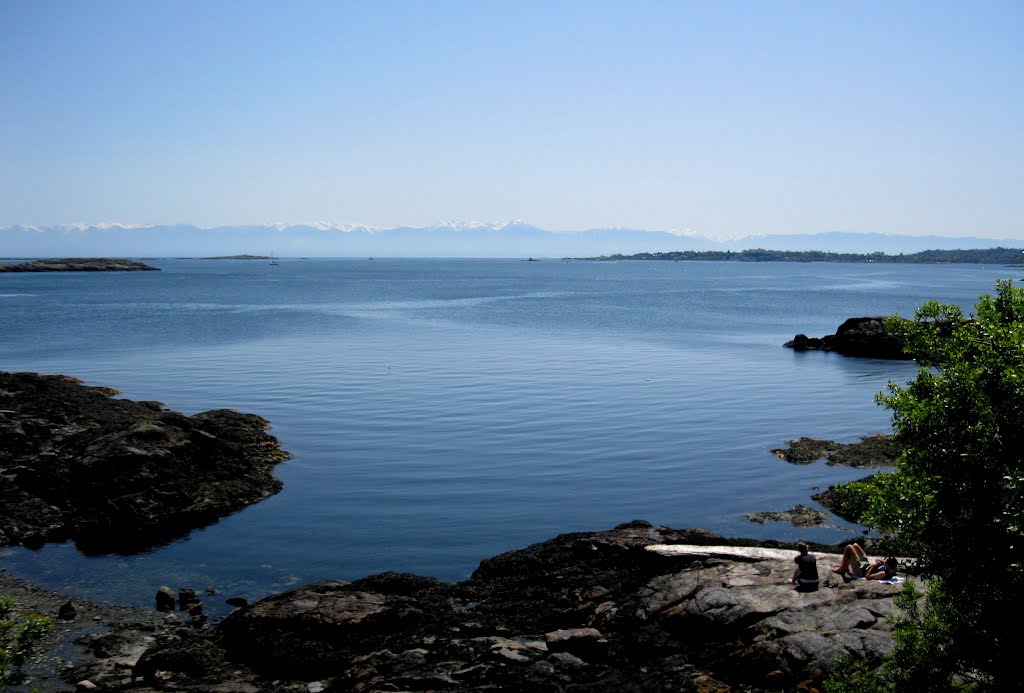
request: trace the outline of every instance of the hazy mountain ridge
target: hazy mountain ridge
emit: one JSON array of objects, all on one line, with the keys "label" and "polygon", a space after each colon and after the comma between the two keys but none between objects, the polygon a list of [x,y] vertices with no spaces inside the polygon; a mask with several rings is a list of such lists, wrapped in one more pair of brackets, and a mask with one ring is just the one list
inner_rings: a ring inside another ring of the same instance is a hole
[{"label": "hazy mountain ridge", "polygon": [[222,226],[208,229],[184,224],[144,226],[112,224],[49,226],[11,226],[0,229],[0,257],[116,256],[125,257],[174,257],[242,254],[315,257],[576,257],[653,252],[754,249],[804,251],[911,253],[932,249],[961,249],[1021,246],[1022,240],[969,237],[916,236],[845,232],[749,236],[725,242],[666,231],[615,228],[582,230],[574,232],[552,232],[518,220],[499,224],[445,221],[432,226],[383,228],[321,224]]}]

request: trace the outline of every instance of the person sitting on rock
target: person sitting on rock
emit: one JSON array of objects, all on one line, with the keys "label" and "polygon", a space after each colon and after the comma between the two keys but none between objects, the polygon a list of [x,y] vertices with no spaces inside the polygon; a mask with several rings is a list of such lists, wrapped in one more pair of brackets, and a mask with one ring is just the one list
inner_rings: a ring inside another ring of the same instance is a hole
[{"label": "person sitting on rock", "polygon": [[853,578],[862,578],[872,580],[883,580],[892,578],[896,575],[897,561],[894,557],[869,561],[862,547],[855,542],[845,546],[841,564],[834,567],[833,571],[839,574],[846,580]]},{"label": "person sitting on rock", "polygon": [[802,541],[797,544],[799,554],[794,560],[797,566],[789,583],[796,585],[797,591],[817,591],[819,584],[819,578],[816,563],[816,557],[809,553],[809,545]]}]

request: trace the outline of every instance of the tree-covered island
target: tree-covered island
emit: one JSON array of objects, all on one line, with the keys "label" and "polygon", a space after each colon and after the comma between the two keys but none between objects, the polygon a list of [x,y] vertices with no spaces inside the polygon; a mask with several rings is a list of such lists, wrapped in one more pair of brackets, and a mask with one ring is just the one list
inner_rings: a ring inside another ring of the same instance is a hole
[{"label": "tree-covered island", "polygon": [[694,251],[644,252],[630,255],[616,254],[585,259],[606,261],[617,260],[706,261],[767,262],[821,262],[899,264],[982,264],[1019,265],[1024,262],[1024,249],[999,247],[988,249],[926,250],[915,253],[890,255],[882,252],[866,253],[841,253],[822,251],[788,251],[757,249],[737,251]]}]

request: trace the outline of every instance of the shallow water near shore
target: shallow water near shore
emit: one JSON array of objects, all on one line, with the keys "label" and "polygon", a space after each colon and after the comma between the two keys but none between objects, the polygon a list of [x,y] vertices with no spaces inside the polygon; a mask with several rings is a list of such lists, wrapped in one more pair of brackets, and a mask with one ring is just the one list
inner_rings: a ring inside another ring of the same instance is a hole
[{"label": "shallow water near shore", "polygon": [[81,556],[70,544],[1,551],[0,566],[43,585],[101,599],[148,606],[159,585],[206,587],[254,597],[325,577],[352,579],[389,569],[453,580],[466,578],[481,559],[569,531],[603,529],[637,518],[674,527],[702,527],[730,536],[837,541],[861,531],[837,520],[835,528],[799,529],[780,524],[752,525],[743,514],[809,504],[814,489],[862,476],[863,471],[782,463],[769,450],[803,434],[848,442],[889,428],[889,415],[872,401],[888,380],[905,381],[914,375],[914,364],[796,352],[780,347],[796,333],[828,335],[847,317],[911,312],[930,298],[971,307],[979,294],[993,291],[995,278],[1020,277],[1022,271],[1006,267],[765,263],[578,262],[497,260],[283,260],[275,267],[260,261],[155,260],[159,273],[0,275],[0,370],[66,374],[189,413],[228,406],[264,416],[293,459],[278,468],[282,493],[168,545],[134,556]]}]

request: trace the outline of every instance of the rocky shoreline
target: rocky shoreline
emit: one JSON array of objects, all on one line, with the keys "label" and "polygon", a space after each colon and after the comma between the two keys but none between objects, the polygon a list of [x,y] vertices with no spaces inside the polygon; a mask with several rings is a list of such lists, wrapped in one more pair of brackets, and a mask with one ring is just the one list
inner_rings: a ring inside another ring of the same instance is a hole
[{"label": "rocky shoreline", "polygon": [[[672,529],[636,520],[607,531],[572,533],[484,560],[468,580],[452,584],[409,574],[384,573],[349,582],[329,579],[240,606],[222,621],[207,624],[201,600],[192,590],[162,588],[157,597],[163,612],[102,605],[43,590],[0,571],[0,594],[16,597],[19,610],[53,616],[57,627],[26,671],[42,691],[216,691],[220,693],[435,690],[631,691],[813,690],[832,670],[839,655],[875,661],[892,648],[889,617],[903,585],[844,581],[829,571],[842,547],[815,545],[822,585],[816,592],[797,592],[789,583],[796,546],[777,542],[729,539],[698,529]],[[187,417],[156,403],[116,399],[112,389],[86,386],[71,377],[0,373],[0,546],[72,540],[84,551],[132,551],[175,536],[279,490],[272,468],[286,457],[260,417],[221,409]],[[844,464],[878,457],[891,446],[881,436],[849,446],[803,438],[775,454],[796,463],[832,456]]]},{"label": "rocky shoreline", "polygon": [[[33,613],[50,617],[53,621],[54,630],[46,636],[24,667],[24,672],[28,679],[24,684],[3,689],[18,693],[39,689],[45,693],[65,692],[75,689],[74,683],[83,680],[75,674],[91,673],[83,669],[75,671],[77,667],[94,666],[105,658],[113,669],[116,662],[126,663],[123,654],[99,659],[86,644],[107,634],[118,633],[127,641],[133,641],[132,647],[125,647],[125,653],[131,658],[131,651],[141,653],[156,634],[174,628],[165,615],[158,612],[123,606],[100,603],[45,589],[10,574],[0,567],[0,595],[13,598],[16,602],[15,614]],[[95,676],[102,681],[105,677]]]},{"label": "rocky shoreline", "polygon": [[[176,615],[76,603],[78,621],[57,624],[66,638],[78,635],[81,648],[74,657],[49,651],[30,670],[43,690],[162,691],[218,691],[222,693],[282,693],[286,691],[435,691],[521,690],[542,691],[712,691],[813,690],[832,670],[839,655],[875,660],[892,649],[889,615],[904,584],[845,581],[828,571],[839,547],[814,546],[823,583],[816,592],[799,592],[786,582],[793,569],[794,547],[773,542],[726,539],[702,530],[676,530],[635,521],[608,531],[574,533],[484,560],[468,581],[452,584],[408,574],[383,573],[352,582],[333,580],[310,584],[240,608],[211,628],[190,628]],[[27,587],[18,597],[50,615],[64,597]],[[0,589],[9,590],[12,582],[0,572]]]}]

